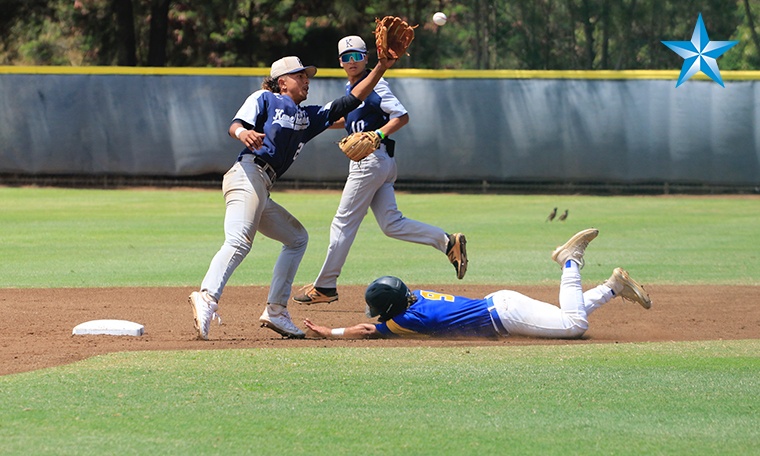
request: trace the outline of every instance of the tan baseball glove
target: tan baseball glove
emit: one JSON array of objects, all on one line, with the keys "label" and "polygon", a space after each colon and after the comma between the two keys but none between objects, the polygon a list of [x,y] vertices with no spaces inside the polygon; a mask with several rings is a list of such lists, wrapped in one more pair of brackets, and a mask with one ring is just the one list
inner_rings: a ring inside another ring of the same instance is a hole
[{"label": "tan baseball glove", "polygon": [[340,148],[347,157],[354,161],[360,161],[379,148],[381,143],[381,139],[379,135],[373,131],[369,132],[361,132],[353,133],[348,136],[343,138],[338,144]]},{"label": "tan baseball glove", "polygon": [[377,54],[379,59],[389,58],[390,59],[397,59],[404,55],[409,55],[405,52],[413,40],[415,34],[414,30],[417,26],[412,27],[405,21],[398,17],[392,16],[386,16],[382,19],[376,19],[376,28],[374,32],[376,41]]}]

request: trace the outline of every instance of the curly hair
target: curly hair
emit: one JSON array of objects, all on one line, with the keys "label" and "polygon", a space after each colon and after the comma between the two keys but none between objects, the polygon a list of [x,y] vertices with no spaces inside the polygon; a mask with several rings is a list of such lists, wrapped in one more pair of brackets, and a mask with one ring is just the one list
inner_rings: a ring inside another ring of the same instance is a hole
[{"label": "curly hair", "polygon": [[278,81],[279,78],[265,77],[261,85],[261,89],[269,91],[275,93],[280,93],[280,89]]}]

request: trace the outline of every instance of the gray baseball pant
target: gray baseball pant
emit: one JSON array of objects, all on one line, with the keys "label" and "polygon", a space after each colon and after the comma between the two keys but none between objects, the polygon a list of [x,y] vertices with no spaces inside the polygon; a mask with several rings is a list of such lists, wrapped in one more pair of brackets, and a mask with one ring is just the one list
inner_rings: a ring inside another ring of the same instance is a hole
[{"label": "gray baseball pant", "polygon": [[226,205],[224,224],[225,240],[221,248],[213,258],[201,286],[201,290],[207,290],[212,297],[219,301],[227,281],[249,252],[257,231],[266,236],[284,244],[275,264],[268,297],[268,303],[286,306],[290,297],[292,284],[308,243],[308,233],[301,223],[284,208],[271,199],[269,193],[272,183],[266,174],[253,160],[253,155],[245,155],[241,161],[236,163],[224,176],[223,189]]},{"label": "gray baseball pant", "polygon": [[397,167],[395,159],[389,156],[383,144],[380,149],[359,162],[351,161],[349,173],[342,195],[338,209],[333,219],[330,230],[330,242],[322,269],[314,283],[316,287],[337,288],[337,280],[362,222],[369,208],[371,208],[379,226],[387,236],[404,241],[417,243],[431,246],[445,253],[448,245],[448,237],[443,229],[404,217],[397,205],[393,186],[397,176]]}]

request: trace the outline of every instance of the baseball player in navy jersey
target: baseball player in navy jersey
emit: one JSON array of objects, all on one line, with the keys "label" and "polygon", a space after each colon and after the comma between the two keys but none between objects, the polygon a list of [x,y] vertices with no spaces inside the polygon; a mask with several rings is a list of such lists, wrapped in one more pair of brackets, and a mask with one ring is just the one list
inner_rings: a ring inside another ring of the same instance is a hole
[{"label": "baseball player in navy jersey", "polygon": [[[334,124],[335,128],[344,127],[349,134],[366,131],[375,131],[382,139],[379,149],[359,162],[350,161],[349,173],[338,208],[331,225],[330,240],[325,261],[314,283],[303,288],[302,293],[294,297],[295,301],[306,304],[333,302],[338,299],[337,281],[364,217],[370,207],[380,227],[387,236],[397,239],[431,246],[446,254],[456,270],[458,279],[463,279],[467,269],[466,240],[462,233],[448,234],[440,228],[404,217],[397,205],[393,186],[397,176],[397,168],[394,156],[395,142],[389,137],[408,123],[409,114],[392,92],[387,82],[382,78],[362,105]],[[338,42],[339,62],[348,76],[346,91],[350,91],[371,73],[367,70],[367,46],[360,36],[346,36]]]},{"label": "baseball player in navy jersey", "polygon": [[239,140],[245,147],[240,153],[236,162],[224,176],[222,187],[226,204],[224,224],[225,239],[221,248],[214,257],[198,291],[191,293],[189,299],[194,315],[194,324],[200,339],[208,339],[210,322],[214,319],[221,321],[217,313],[223,290],[230,276],[250,251],[254,237],[257,232],[282,243],[283,247],[275,264],[266,307],[260,318],[261,324],[287,337],[301,338],[305,335],[292,321],[287,308],[293,280],[307,246],[308,234],[300,222],[285,209],[272,200],[269,193],[276,180],[286,172],[307,142],[327,129],[332,123],[348,114],[365,100],[386,70],[394,64],[395,60],[382,59],[369,75],[348,93],[324,106],[300,106],[307,99],[310,80],[318,70],[312,66],[304,66],[298,57],[289,56],[272,63],[269,77],[263,81],[262,88],[249,96],[235,115],[228,130],[230,136]]},{"label": "baseball player in navy jersey", "polygon": [[360,324],[350,327],[333,329],[316,325],[307,319],[305,323],[309,336],[321,338],[380,338],[403,337],[468,338],[495,338],[516,335],[541,338],[580,338],[588,328],[588,317],[593,311],[617,296],[638,303],[646,309],[651,308],[651,300],[641,285],[631,278],[625,270],[616,267],[609,280],[583,293],[580,272],[586,247],[598,234],[597,229],[587,229],[578,233],[552,253],[552,257],[562,268],[559,296],[559,307],[536,300],[514,291],[503,290],[475,299],[423,290],[411,292],[399,278],[388,276],[379,278],[368,287],[365,294],[368,317],[379,317],[379,324]]}]

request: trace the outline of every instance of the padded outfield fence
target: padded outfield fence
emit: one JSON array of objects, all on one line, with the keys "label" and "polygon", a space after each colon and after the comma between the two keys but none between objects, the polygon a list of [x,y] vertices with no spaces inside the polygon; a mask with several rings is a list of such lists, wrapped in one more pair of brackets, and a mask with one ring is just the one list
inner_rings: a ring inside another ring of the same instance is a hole
[{"label": "padded outfield fence", "polygon": [[[395,135],[400,173],[398,189],[416,191],[605,193],[758,193],[760,186],[760,134],[755,127],[760,97],[759,72],[722,72],[726,88],[698,76],[676,89],[677,71],[464,71],[400,69],[387,72],[393,89],[410,113],[410,124]],[[235,158],[241,146],[225,133],[232,116],[247,95],[256,90],[268,69],[136,68],[112,67],[0,67],[0,138],[0,184],[80,185],[108,188],[121,185],[170,185],[215,186]],[[331,130],[311,141],[285,176],[278,183],[278,188],[340,188],[347,173],[347,162],[335,145],[344,132]],[[344,93],[344,73],[338,69],[321,69],[312,84],[308,103],[323,104]]]}]

